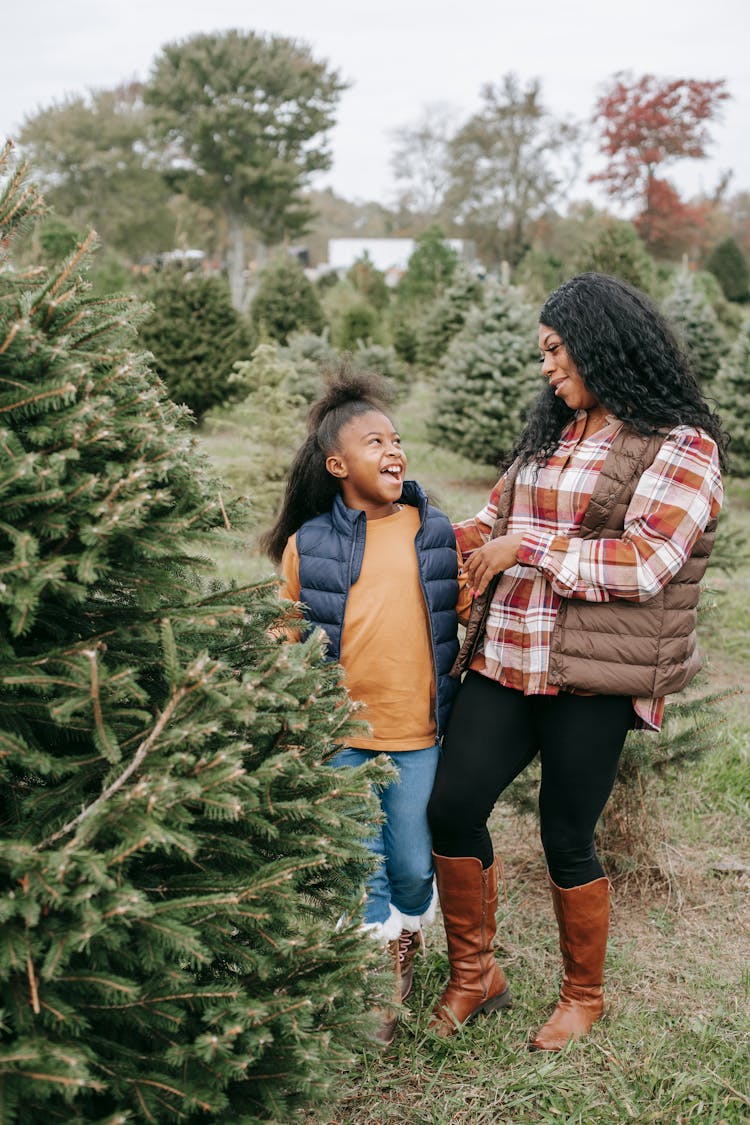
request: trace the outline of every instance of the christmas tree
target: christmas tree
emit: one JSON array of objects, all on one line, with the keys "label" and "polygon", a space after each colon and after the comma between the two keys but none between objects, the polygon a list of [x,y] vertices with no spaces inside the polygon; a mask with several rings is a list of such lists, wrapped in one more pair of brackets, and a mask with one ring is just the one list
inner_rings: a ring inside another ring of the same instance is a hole
[{"label": "christmas tree", "polygon": [[211,408],[230,398],[230,380],[235,362],[247,359],[253,348],[253,334],[248,323],[232,306],[228,283],[223,277],[206,275],[187,276],[180,268],[172,266],[157,275],[147,288],[145,296],[152,306],[152,312],[142,325],[140,333],[141,346],[152,353],[151,365],[166,385],[169,394],[175,402],[189,406],[198,420]]},{"label": "christmas tree", "polygon": [[417,330],[417,362],[428,371],[435,366],[446,352],[451,340],[463,327],[471,309],[483,302],[483,282],[465,266],[458,265],[451,283],[445,291],[430,307]]},{"label": "christmas tree", "polygon": [[742,250],[734,238],[728,237],[719,242],[713,249],[704,267],[716,277],[727,300],[743,302],[750,300],[750,267]]},{"label": "christmas tree", "polygon": [[683,273],[679,277],[672,291],[663,304],[663,311],[674,328],[691,364],[694,373],[704,393],[708,393],[711,385],[716,376],[722,357],[726,350],[726,340],[715,312],[708,300],[704,297],[689,275]]},{"label": "christmas tree", "polygon": [[496,463],[508,452],[521,429],[525,412],[540,388],[535,312],[521,300],[517,290],[489,281],[485,285],[484,305],[470,312],[464,327],[452,340],[439,370],[439,380],[428,430],[430,440],[436,444],[444,444],[477,462]]},{"label": "christmas tree", "polygon": [[415,247],[409,258],[406,271],[399,280],[396,290],[396,296],[400,302],[424,304],[437,298],[451,281],[459,262],[458,253],[446,240],[443,230],[438,225],[434,224],[429,227],[417,238]]},{"label": "christmas tree", "polygon": [[654,262],[632,223],[607,216],[598,221],[592,234],[579,249],[575,257],[573,269],[574,273],[593,271],[616,277],[648,293],[652,293],[656,285],[656,271]]},{"label": "christmas tree", "polygon": [[716,382],[716,391],[723,423],[731,438],[730,451],[730,466],[733,474],[742,477],[750,477],[750,320],[746,320],[728,353],[722,360]]},{"label": "christmas tree", "polygon": [[366,250],[363,255],[356,260],[348,271],[346,276],[357,291],[374,309],[381,311],[389,305],[391,294],[384,273],[375,267]]},{"label": "christmas tree", "polygon": [[321,333],[326,325],[325,316],[315,288],[305,275],[301,264],[284,251],[270,260],[261,271],[257,290],[250,306],[251,319],[259,334],[285,344],[291,334],[307,330],[313,333]]},{"label": "christmas tree", "polygon": [[241,442],[242,455],[234,458],[224,473],[224,479],[241,494],[250,497],[251,515],[249,522],[254,532],[259,532],[271,524],[281,503],[287,475],[297,449],[306,436],[305,416],[308,407],[302,396],[288,392],[288,381],[296,378],[295,370],[277,343],[258,344],[250,359],[237,364],[230,384],[242,394],[242,400],[210,413],[205,422],[206,432],[230,435]]},{"label": "christmas tree", "polygon": [[275,638],[276,592],[266,586],[227,590],[209,587],[203,574],[213,535],[233,518],[190,437],[183,409],[171,403],[133,345],[138,309],[128,300],[93,300],[81,275],[91,239],[51,271],[17,271],[10,255],[20,232],[42,213],[39,197],[5,151],[0,169],[0,491],[0,918],[0,1007],[0,1123],[228,1122],[288,1121],[296,1109],[328,1097],[342,1063],[359,1040],[378,977],[365,971],[375,957],[351,907],[370,866],[361,842],[373,808],[367,772],[332,770],[322,763],[352,720],[335,665],[323,663],[318,636],[293,645]]}]

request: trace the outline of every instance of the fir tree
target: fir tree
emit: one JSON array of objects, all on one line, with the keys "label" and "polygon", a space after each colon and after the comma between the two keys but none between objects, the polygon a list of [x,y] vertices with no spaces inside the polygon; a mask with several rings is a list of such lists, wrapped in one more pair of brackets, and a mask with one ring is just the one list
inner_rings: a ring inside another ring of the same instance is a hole
[{"label": "fir tree", "polygon": [[690,275],[694,286],[701,295],[706,299],[716,316],[724,340],[725,350],[736,337],[743,323],[743,311],[738,303],[729,301],[724,295],[721,285],[715,275],[707,270],[699,270]]},{"label": "fir tree", "polygon": [[242,391],[243,399],[229,407],[211,412],[206,418],[205,427],[208,432],[230,434],[241,439],[243,453],[224,473],[225,479],[240,493],[250,498],[252,529],[259,531],[269,525],[280,504],[287,474],[297,448],[305,437],[305,399],[288,391],[289,382],[295,380],[295,370],[283,354],[287,351],[274,343],[258,345],[250,360],[238,363],[231,383]]},{"label": "fir tree", "polygon": [[289,364],[289,371],[284,380],[285,387],[291,396],[301,396],[308,405],[320,396],[322,388],[321,371],[333,370],[338,360],[338,352],[331,346],[326,329],[320,336],[310,332],[295,333],[291,336],[282,352],[282,358]]},{"label": "fir tree", "polygon": [[672,292],[663,303],[663,310],[673,326],[680,341],[686,352],[696,377],[705,394],[716,377],[722,357],[726,350],[726,340],[712,306],[687,274],[683,273],[677,280]]},{"label": "fir tree", "polygon": [[226,280],[213,276],[185,276],[180,269],[171,268],[158,275],[145,292],[154,312],[141,327],[142,346],[153,354],[152,366],[163,380],[174,401],[188,406],[199,421],[208,409],[225,401],[229,395],[229,381],[235,362],[247,357],[252,346],[250,328],[232,305]]},{"label": "fir tree", "polygon": [[482,302],[483,288],[481,280],[464,266],[459,265],[451,283],[443,294],[430,308],[417,330],[416,360],[423,368],[430,369],[436,365],[445,353],[453,337],[463,328],[470,310]]},{"label": "fir tree", "polygon": [[398,356],[394,347],[371,342],[367,343],[360,341],[347,358],[353,371],[368,374],[374,373],[381,377],[383,391],[387,401],[394,401],[403,397],[409,386],[409,370]]},{"label": "fir tree", "polygon": [[599,222],[594,234],[581,249],[575,258],[573,272],[578,273],[593,271],[616,277],[648,293],[653,293],[656,285],[656,271],[654,262],[632,223],[607,216]]},{"label": "fir tree", "polygon": [[393,311],[389,321],[390,334],[397,356],[406,363],[412,364],[416,362],[418,346],[418,318],[397,306]]},{"label": "fir tree", "polygon": [[505,288],[495,282],[486,282],[485,305],[472,311],[465,326],[452,341],[442,363],[428,434],[434,444],[445,444],[476,462],[495,463],[508,452],[521,429],[526,410],[540,388],[535,314],[520,298],[517,290]]},{"label": "fir tree", "polygon": [[741,477],[750,477],[750,320],[746,320],[731,348],[722,360],[716,384],[716,393],[723,422],[730,437],[730,465],[732,473]]},{"label": "fir tree", "polygon": [[351,720],[336,665],[324,664],[316,634],[302,644],[281,644],[271,629],[279,614],[273,589],[209,590],[201,574],[212,538],[228,519],[212,475],[191,442],[183,410],[169,401],[132,343],[138,313],[128,300],[92,300],[80,275],[89,242],[49,273],[23,273],[6,257],[19,231],[41,208],[20,170],[9,173],[0,201],[0,488],[0,772],[0,990],[4,1029],[0,1046],[0,1123],[34,1125],[43,1120],[250,1123],[289,1120],[299,1107],[330,1097],[337,1072],[359,1038],[370,999],[372,946],[358,931],[356,908],[336,930],[371,862],[359,840],[373,808],[367,771],[335,771],[321,764]]},{"label": "fir tree", "polygon": [[440,294],[451,281],[459,262],[458,254],[447,242],[443,231],[438,225],[432,225],[416,240],[415,247],[408,261],[406,270],[398,283],[396,294],[402,301],[422,303],[432,300]]},{"label": "fir tree", "polygon": [[549,294],[563,283],[569,275],[579,271],[568,269],[564,259],[558,253],[548,252],[540,248],[531,248],[526,252],[513,273],[514,282],[522,287],[527,300],[534,304],[541,305]]},{"label": "fir tree", "polygon": [[367,344],[376,336],[378,329],[378,317],[375,308],[365,301],[361,300],[352,305],[343,312],[337,332],[336,342],[339,347],[345,350],[350,350],[360,343]]},{"label": "fir tree", "polygon": [[45,263],[56,263],[73,252],[81,238],[81,234],[69,223],[59,217],[51,216],[41,223],[38,232],[38,241],[42,258]]},{"label": "fir tree", "polygon": [[386,308],[390,301],[390,291],[383,272],[377,269],[366,251],[361,258],[357,259],[347,273],[347,279],[372,307],[380,312]]},{"label": "fir tree", "polygon": [[740,247],[734,238],[729,237],[716,244],[706,262],[705,268],[716,277],[727,300],[743,302],[750,299],[750,269],[747,260]]},{"label": "fir tree", "polygon": [[251,320],[259,333],[284,344],[292,333],[306,330],[315,333],[321,333],[325,326],[325,316],[315,288],[305,275],[301,265],[288,254],[282,253],[271,259],[261,272],[258,287],[250,307]]}]

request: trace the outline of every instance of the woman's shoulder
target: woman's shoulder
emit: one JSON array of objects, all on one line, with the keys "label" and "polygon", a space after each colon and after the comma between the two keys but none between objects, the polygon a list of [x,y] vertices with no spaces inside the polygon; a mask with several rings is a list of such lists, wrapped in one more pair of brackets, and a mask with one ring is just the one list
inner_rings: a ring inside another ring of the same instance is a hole
[{"label": "woman's shoulder", "polygon": [[664,446],[676,447],[682,450],[688,449],[709,454],[718,453],[718,447],[716,442],[703,428],[693,425],[681,424],[673,427],[664,433]]},{"label": "woman's shoulder", "polygon": [[719,448],[715,439],[700,427],[694,425],[680,424],[669,429],[664,435],[663,440],[656,453],[652,469],[673,479],[689,480],[712,479],[717,487],[721,477],[721,461]]}]

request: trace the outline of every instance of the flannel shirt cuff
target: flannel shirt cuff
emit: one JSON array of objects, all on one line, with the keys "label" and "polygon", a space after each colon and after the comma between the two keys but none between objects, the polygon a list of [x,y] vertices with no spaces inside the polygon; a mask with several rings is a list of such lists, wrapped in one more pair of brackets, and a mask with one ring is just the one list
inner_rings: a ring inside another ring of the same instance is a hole
[{"label": "flannel shirt cuff", "polygon": [[522,565],[530,566],[539,569],[549,560],[549,552],[554,549],[555,541],[559,541],[559,549],[567,549],[565,540],[561,537],[549,532],[540,532],[530,531],[525,533],[517,553],[517,561]]}]

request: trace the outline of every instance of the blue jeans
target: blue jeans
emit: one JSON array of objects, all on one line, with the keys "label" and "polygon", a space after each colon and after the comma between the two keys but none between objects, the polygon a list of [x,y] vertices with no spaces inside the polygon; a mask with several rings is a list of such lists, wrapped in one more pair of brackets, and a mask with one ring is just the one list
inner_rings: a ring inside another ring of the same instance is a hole
[{"label": "blue jeans", "polygon": [[[406,916],[421,916],[429,909],[433,895],[432,843],[426,811],[438,763],[439,747],[435,745],[425,749],[387,753],[397,768],[399,777],[387,787],[377,787],[376,791],[386,820],[376,827],[375,835],[367,839],[367,845],[382,862],[368,880],[364,916],[365,924],[385,923],[391,915],[391,906]],[[346,747],[331,757],[328,764],[334,767],[357,767],[369,761],[380,752]]]}]

